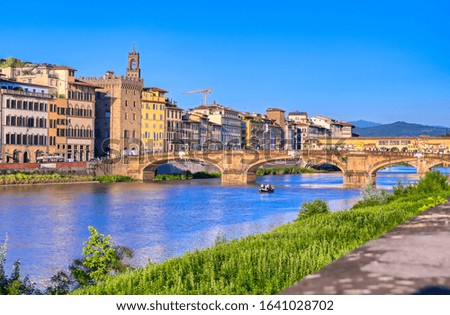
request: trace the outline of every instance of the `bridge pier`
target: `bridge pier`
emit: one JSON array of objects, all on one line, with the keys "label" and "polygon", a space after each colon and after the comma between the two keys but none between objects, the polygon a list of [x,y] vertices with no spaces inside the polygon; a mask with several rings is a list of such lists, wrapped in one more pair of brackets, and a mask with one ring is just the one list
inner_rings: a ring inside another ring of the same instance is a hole
[{"label": "bridge pier", "polygon": [[343,180],[343,184],[344,188],[349,188],[358,189],[363,188],[369,184],[375,185],[376,183],[376,175],[375,173],[369,174],[367,172],[359,171],[348,171],[344,173]]},{"label": "bridge pier", "polygon": [[256,173],[246,172],[248,173],[242,172],[242,173],[230,171],[225,170],[222,174],[221,179],[222,186],[223,185],[244,185],[257,182],[256,181]]}]

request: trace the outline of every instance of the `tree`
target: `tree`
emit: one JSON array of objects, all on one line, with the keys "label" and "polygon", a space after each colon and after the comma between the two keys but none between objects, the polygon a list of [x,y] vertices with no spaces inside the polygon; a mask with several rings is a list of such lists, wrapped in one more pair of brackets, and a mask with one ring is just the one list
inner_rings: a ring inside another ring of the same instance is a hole
[{"label": "tree", "polygon": [[47,294],[66,294],[75,289],[95,284],[104,280],[110,275],[121,273],[131,268],[124,260],[133,256],[133,251],[127,247],[121,246],[115,246],[111,239],[111,235],[100,234],[94,227],[89,226],[90,237],[88,241],[84,242],[85,246],[82,251],[83,258],[76,259],[69,265],[69,272],[64,271],[60,271],[51,278],[51,282],[53,285],[47,288]]}]

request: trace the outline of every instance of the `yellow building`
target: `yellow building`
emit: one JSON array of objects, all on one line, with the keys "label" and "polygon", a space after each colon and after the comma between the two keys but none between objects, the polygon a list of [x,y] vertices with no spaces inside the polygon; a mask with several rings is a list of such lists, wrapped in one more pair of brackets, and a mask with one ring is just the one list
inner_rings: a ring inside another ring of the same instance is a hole
[{"label": "yellow building", "polygon": [[151,87],[149,88],[144,88],[142,92],[141,107],[141,137],[144,153],[153,152],[159,152],[164,150],[165,120],[165,111],[166,95],[168,92],[162,89],[155,87]]}]

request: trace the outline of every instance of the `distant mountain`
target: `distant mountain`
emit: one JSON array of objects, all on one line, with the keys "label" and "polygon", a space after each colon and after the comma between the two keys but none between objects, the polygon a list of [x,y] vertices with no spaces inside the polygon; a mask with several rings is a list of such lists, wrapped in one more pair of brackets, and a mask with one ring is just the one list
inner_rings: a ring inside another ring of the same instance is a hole
[{"label": "distant mountain", "polygon": [[429,126],[417,124],[408,123],[399,121],[394,123],[381,125],[365,128],[355,128],[354,133],[358,134],[363,137],[377,137],[400,136],[417,136],[421,135],[436,136],[442,136],[450,132],[450,128],[433,126]]},{"label": "distant mountain", "polygon": [[356,128],[365,128],[374,127],[382,125],[383,124],[379,123],[363,120],[358,120],[356,121],[351,121],[348,123],[355,125]]}]

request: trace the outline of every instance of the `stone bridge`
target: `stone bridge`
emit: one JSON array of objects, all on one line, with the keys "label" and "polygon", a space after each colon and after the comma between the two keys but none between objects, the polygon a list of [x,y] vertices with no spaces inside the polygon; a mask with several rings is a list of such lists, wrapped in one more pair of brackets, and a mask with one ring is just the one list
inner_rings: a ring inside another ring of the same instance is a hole
[{"label": "stone bridge", "polygon": [[415,167],[419,176],[423,175],[433,167],[443,163],[450,164],[450,154],[434,154],[403,152],[362,151],[362,152],[338,150],[293,150],[289,151],[281,150],[235,150],[227,151],[204,151],[172,152],[155,153],[137,156],[129,156],[113,160],[104,160],[96,166],[96,175],[122,175],[145,181],[153,181],[158,167],[171,161],[182,161],[193,160],[207,163],[216,166],[222,174],[222,184],[235,185],[243,185],[256,182],[256,169],[269,162],[298,160],[299,164],[304,165],[319,166],[323,164],[331,164],[342,170],[344,187],[351,188],[360,188],[370,183],[375,183],[377,170],[389,165],[401,162],[405,162]]}]

